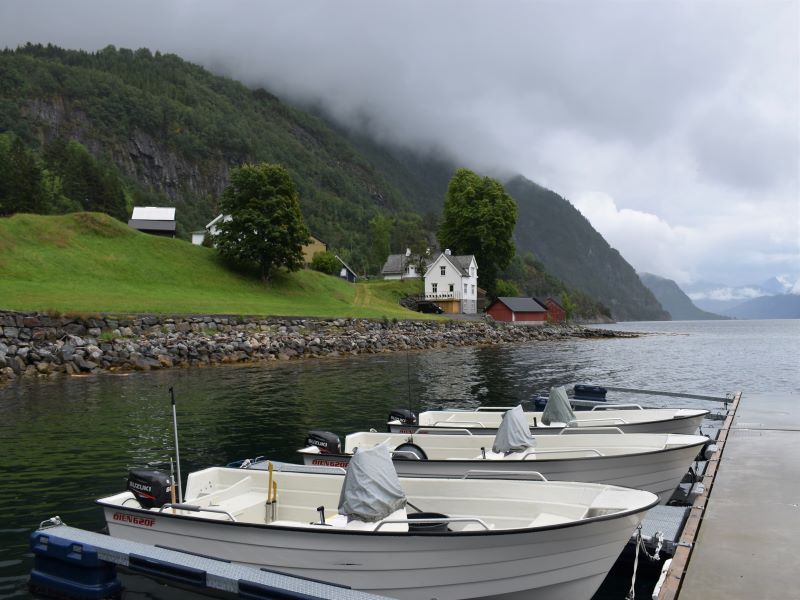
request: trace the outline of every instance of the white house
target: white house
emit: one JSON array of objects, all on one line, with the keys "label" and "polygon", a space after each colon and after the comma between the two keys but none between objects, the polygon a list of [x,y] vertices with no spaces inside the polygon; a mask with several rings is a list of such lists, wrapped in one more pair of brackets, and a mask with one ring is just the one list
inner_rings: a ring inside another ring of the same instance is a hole
[{"label": "white house", "polygon": [[424,276],[425,284],[425,299],[433,301],[444,309],[448,313],[458,313],[473,314],[477,312],[477,293],[478,285],[477,265],[474,255],[453,256],[448,248],[429,264]]},{"label": "white house", "polygon": [[202,245],[204,239],[207,234],[211,236],[217,235],[219,231],[218,226],[224,221],[228,221],[232,218],[228,215],[220,214],[206,225],[204,230],[198,231],[192,233],[192,243],[196,245]]}]

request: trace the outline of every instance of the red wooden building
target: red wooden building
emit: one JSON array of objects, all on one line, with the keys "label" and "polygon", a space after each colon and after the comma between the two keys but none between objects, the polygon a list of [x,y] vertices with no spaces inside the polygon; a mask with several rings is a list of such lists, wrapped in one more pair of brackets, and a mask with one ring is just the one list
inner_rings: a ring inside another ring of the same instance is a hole
[{"label": "red wooden building", "polygon": [[526,322],[565,322],[566,314],[563,308],[553,299],[540,300],[535,298],[521,297],[499,297],[487,307],[486,314],[490,315],[495,321]]}]

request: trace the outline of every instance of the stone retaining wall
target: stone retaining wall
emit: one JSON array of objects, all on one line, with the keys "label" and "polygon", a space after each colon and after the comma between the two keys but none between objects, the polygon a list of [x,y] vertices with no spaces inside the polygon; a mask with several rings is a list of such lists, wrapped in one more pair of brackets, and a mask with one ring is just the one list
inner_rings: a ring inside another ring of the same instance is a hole
[{"label": "stone retaining wall", "polygon": [[578,337],[617,337],[631,335],[573,325],[523,326],[483,321],[400,321],[356,319],[268,318],[231,316],[156,316],[152,315],[79,317],[0,311],[0,383],[20,377],[44,376],[122,370],[145,370],[175,367],[205,366],[213,364],[267,361],[465,346],[487,345]]}]

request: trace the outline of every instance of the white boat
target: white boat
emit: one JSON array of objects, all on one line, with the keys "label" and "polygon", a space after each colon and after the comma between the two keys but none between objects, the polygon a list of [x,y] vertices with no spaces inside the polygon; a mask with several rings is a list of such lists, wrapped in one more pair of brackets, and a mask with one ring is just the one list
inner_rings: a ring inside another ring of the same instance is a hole
[{"label": "white boat", "polygon": [[[352,455],[361,449],[384,444],[391,450],[396,472],[402,477],[461,477],[474,475],[516,478],[530,477],[531,472],[542,474],[549,480],[604,483],[650,491],[658,496],[661,503],[667,502],[697,456],[710,441],[706,436],[675,434],[613,434],[589,433],[537,437],[530,446],[507,452],[494,452],[495,437],[479,435],[422,435],[362,432],[346,435],[342,449],[337,435],[312,430],[309,434],[307,446],[299,450],[305,465],[314,466],[346,467]],[[249,468],[262,468],[264,463],[254,463]]]},{"label": "white boat", "polygon": [[[418,478],[398,479],[385,446],[361,450],[349,465],[347,476],[319,473],[275,472],[215,467],[189,474],[184,504],[144,507],[130,490],[100,500],[111,536],[186,550],[254,566],[265,567],[395,598],[453,600],[476,598],[519,600],[535,597],[540,600],[589,599],[594,594],[647,510],[657,503],[657,497],[648,492],[600,484],[540,481]],[[367,474],[384,493],[372,498],[351,490]],[[277,488],[277,502],[265,504],[269,488]],[[388,470],[369,464],[377,456],[388,465]],[[440,515],[419,520],[411,509],[424,511],[423,515]],[[353,516],[382,508],[377,516]],[[146,497],[164,495],[148,488]],[[396,487],[403,499],[387,492]],[[419,530],[429,526],[440,527],[439,531]]]},{"label": "white boat", "polygon": [[[524,412],[532,435],[536,436],[558,434],[566,428],[614,427],[626,433],[669,433],[694,434],[709,412],[708,410],[677,408],[643,408],[638,404],[599,406],[575,415],[563,388],[552,388],[545,411],[539,412]],[[515,407],[480,407],[471,411],[465,410],[454,411],[434,410],[421,412],[418,416],[409,410],[399,409],[391,412],[387,424],[388,430],[393,433],[429,433],[433,431],[443,433],[455,430],[468,431],[473,434],[486,435],[495,434],[505,412]]]}]

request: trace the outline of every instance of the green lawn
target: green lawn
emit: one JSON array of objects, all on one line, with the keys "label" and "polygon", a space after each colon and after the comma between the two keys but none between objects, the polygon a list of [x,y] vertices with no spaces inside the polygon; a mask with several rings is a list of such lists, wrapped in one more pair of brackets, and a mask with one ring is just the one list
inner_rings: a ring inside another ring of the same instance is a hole
[{"label": "green lawn", "polygon": [[67,313],[123,313],[281,315],[287,316],[423,318],[427,316],[401,308],[397,302],[400,296],[418,291],[419,282],[382,281],[352,285],[340,279],[309,270],[288,274],[281,272],[267,285],[254,276],[235,272],[225,267],[214,250],[192,245],[186,241],[155,237],[132,230],[126,225],[100,213],[76,213],[58,216],[20,214],[0,219],[0,308],[27,311],[43,311]]}]

